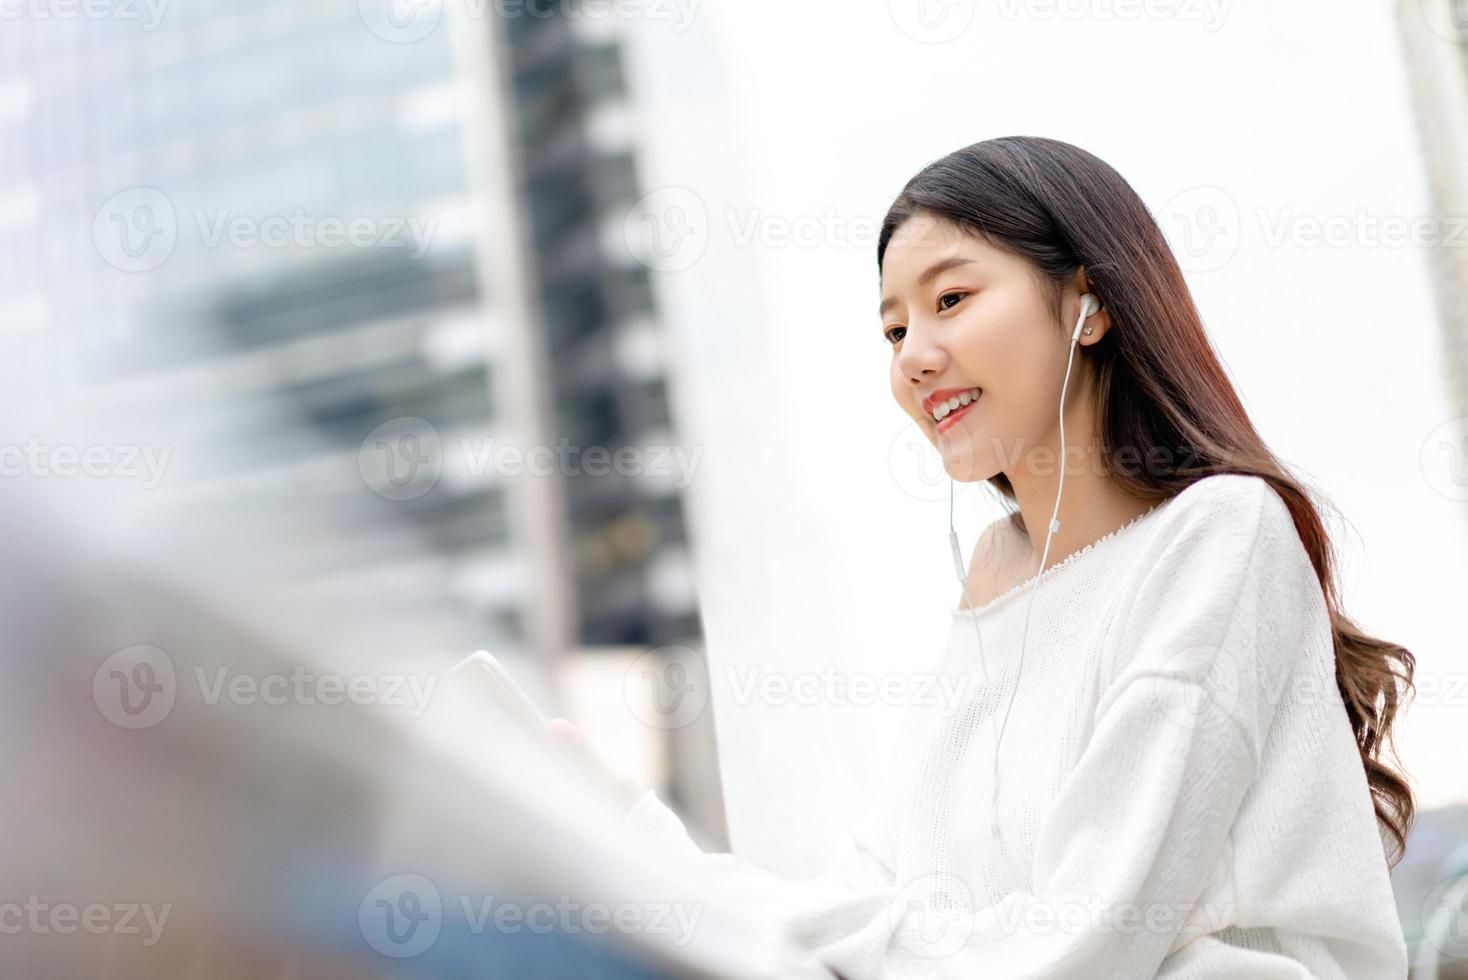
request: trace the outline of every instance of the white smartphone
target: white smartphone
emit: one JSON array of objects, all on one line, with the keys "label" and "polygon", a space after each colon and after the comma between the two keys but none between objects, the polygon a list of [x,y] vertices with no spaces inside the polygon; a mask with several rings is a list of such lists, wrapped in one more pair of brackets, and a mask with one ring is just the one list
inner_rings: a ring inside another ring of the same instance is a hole
[{"label": "white smartphone", "polygon": [[453,667],[453,675],[459,678],[478,695],[489,698],[504,710],[535,730],[539,736],[548,740],[548,720],[533,701],[513,679],[498,659],[486,651],[480,649]]}]

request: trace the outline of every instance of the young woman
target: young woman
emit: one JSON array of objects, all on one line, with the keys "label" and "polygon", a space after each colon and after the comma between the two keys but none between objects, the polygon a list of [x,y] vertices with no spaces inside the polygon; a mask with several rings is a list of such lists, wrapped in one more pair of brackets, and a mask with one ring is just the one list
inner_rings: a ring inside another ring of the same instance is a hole
[{"label": "young woman", "polygon": [[984,532],[969,560],[942,667],[973,680],[954,709],[911,719],[884,795],[854,827],[838,864],[819,878],[788,882],[734,856],[701,854],[674,815],[649,791],[629,813],[629,825],[723,874],[828,966],[850,980],[904,975],[1011,978],[1293,978],[1402,980],[1407,960],[1389,879],[1413,817],[1411,790],[1386,757],[1393,718],[1412,680],[1411,652],[1361,632],[1339,608],[1330,542],[1311,496],[1262,442],[1216,356],[1163,234],[1133,189],[1101,159],[1061,141],[1016,137],[969,145],[926,167],[908,183],[884,219],[878,249],[882,333],[892,346],[891,392],[936,446],[953,481],[988,481],[1013,509]]}]

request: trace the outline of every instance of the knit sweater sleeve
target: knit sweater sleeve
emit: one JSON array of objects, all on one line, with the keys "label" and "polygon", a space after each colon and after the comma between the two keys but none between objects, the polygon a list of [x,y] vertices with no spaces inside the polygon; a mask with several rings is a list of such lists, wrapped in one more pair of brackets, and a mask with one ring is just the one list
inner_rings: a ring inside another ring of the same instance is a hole
[{"label": "knit sweater sleeve", "polygon": [[646,790],[626,814],[622,830],[682,862],[726,898],[758,913],[769,925],[826,964],[843,949],[862,950],[883,946],[889,930],[887,908],[894,881],[888,829],[880,798],[835,839],[824,873],[804,878],[785,877],[749,859],[731,853],[703,851],[691,838],[680,818],[650,790]]},{"label": "knit sweater sleeve", "polygon": [[[1134,980],[1154,977],[1168,954],[1234,920],[1235,900],[1230,863],[1230,829],[1259,770],[1262,742],[1276,708],[1272,693],[1309,644],[1328,643],[1312,604],[1324,601],[1284,501],[1261,479],[1215,480],[1170,514],[1150,541],[1134,581],[1125,584],[1113,637],[1101,659],[1102,681],[1087,744],[1038,830],[1029,890],[1012,892],[996,903],[957,918],[964,944],[954,952],[951,935],[938,950],[939,975]],[[916,949],[932,930],[933,911],[915,908],[904,945]]]},{"label": "knit sweater sleeve", "polygon": [[[786,879],[754,862],[731,853],[705,852],[693,841],[680,819],[652,790],[646,790],[624,818],[623,828],[668,852],[709,868],[726,869],[731,873],[779,884],[808,879]],[[820,878],[848,891],[890,886],[893,879],[886,829],[881,808],[874,806],[838,836],[829,855],[828,870]]]}]

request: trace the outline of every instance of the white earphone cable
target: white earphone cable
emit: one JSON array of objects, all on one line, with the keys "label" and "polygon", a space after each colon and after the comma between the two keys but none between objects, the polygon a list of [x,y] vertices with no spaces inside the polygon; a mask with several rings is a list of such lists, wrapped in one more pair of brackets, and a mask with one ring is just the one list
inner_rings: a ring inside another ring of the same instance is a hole
[{"label": "white earphone cable", "polygon": [[[1087,293],[1082,298],[1081,310],[1071,340],[1059,407],[1060,457],[1061,465],[1056,497],[1038,570],[1033,577],[1025,618],[1014,686],[1011,690],[996,733],[991,780],[990,826],[993,837],[1002,854],[1002,845],[996,811],[997,806],[1000,751],[1007,721],[1022,674],[1031,608],[1045,569],[1053,535],[1059,528],[1058,515],[1062,498],[1066,459],[1064,416],[1065,396],[1082,325],[1094,308],[1094,297]],[[953,488],[950,480],[950,543],[955,562],[955,568],[965,599],[972,611],[973,602],[967,588],[967,577],[953,521]],[[980,662],[987,682],[988,672],[977,618],[970,613],[979,649]]]}]

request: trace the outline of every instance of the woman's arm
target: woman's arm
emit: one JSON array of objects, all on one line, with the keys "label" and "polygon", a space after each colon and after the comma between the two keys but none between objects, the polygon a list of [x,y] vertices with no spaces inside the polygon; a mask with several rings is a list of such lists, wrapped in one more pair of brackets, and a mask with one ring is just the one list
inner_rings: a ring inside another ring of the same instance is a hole
[{"label": "woman's arm", "polygon": [[676,857],[710,878],[713,886],[778,922],[796,941],[813,950],[833,945],[871,940],[872,929],[885,930],[886,910],[894,887],[882,801],[879,797],[858,821],[838,837],[827,871],[808,878],[788,878],[732,853],[705,852],[691,839],[680,819],[649,789],[639,798],[624,820],[624,829],[663,851]]}]

